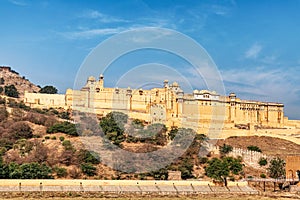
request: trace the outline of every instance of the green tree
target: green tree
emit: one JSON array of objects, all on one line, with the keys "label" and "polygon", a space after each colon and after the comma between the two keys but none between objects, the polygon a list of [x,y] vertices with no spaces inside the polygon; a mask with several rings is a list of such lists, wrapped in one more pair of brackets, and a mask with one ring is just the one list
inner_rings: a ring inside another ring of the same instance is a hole
[{"label": "green tree", "polygon": [[47,179],[52,178],[51,173],[52,172],[50,167],[49,167],[44,164],[32,163],[25,163],[20,166],[20,178],[23,179]]},{"label": "green tree", "polygon": [[6,95],[10,97],[18,98],[19,97],[19,93],[14,85],[8,85],[10,86],[5,86],[4,89],[5,96]]},{"label": "green tree", "polygon": [[81,165],[81,169],[83,173],[89,176],[93,176],[96,175],[96,166],[95,168],[92,164],[88,163],[84,163],[82,164]]},{"label": "green tree", "polygon": [[94,164],[99,164],[100,162],[100,158],[99,154],[95,153],[97,152],[85,150],[84,149],[80,149],[77,154],[77,155],[79,162],[89,163]]},{"label": "green tree", "polygon": [[102,130],[108,139],[112,141],[114,144],[119,145],[124,141],[125,141],[124,128],[125,123],[127,123],[128,117],[129,116],[121,112],[112,112],[108,114],[100,120],[100,126]]},{"label": "green tree", "polygon": [[285,177],[285,161],[282,159],[278,157],[275,157],[277,158],[273,158],[270,162],[270,165],[268,169],[269,173],[269,176],[272,178],[280,178]]},{"label": "green tree", "polygon": [[232,157],[224,157],[223,159],[213,158],[212,160],[208,161],[208,165],[205,169],[206,175],[209,177],[213,178],[213,179],[222,181],[226,184],[224,185],[227,186],[227,177],[230,175],[238,175],[243,170],[243,166],[241,163],[241,159],[237,159]]},{"label": "green tree", "polygon": [[62,177],[66,177],[67,175],[68,174],[66,169],[61,167],[55,167],[54,170],[56,173],[57,177],[62,178]]},{"label": "green tree", "polygon": [[223,144],[223,145],[220,149],[220,153],[223,155],[227,154],[233,150],[233,147],[231,145]]},{"label": "green tree", "polygon": [[58,90],[53,86],[43,86],[45,87],[41,88],[39,92],[41,93],[52,94],[57,94]]},{"label": "green tree", "polygon": [[252,145],[248,146],[247,149],[251,151],[262,152],[260,148],[256,146]]},{"label": "green tree", "polygon": [[262,166],[266,166],[268,163],[267,159],[262,157],[261,157],[258,162],[259,165]]},{"label": "green tree", "polygon": [[229,175],[230,171],[228,166],[227,163],[226,163],[221,160],[217,158],[213,158],[212,160],[208,161],[208,165],[205,169],[206,174],[207,176],[212,178],[216,180],[225,181],[226,179]]},{"label": "green tree", "polygon": [[67,134],[73,136],[77,136],[79,135],[76,128],[75,124],[73,124],[69,122],[64,122],[60,123],[57,123],[52,126],[51,126],[47,129],[47,133],[57,133],[59,132]]}]

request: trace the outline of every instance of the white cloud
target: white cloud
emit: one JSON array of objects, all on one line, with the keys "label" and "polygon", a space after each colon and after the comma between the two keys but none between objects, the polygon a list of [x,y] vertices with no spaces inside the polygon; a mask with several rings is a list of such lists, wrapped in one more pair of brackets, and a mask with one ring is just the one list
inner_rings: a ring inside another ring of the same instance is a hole
[{"label": "white cloud", "polygon": [[80,17],[92,19],[95,19],[99,21],[99,22],[106,23],[113,23],[130,22],[127,20],[123,19],[108,15],[102,13],[96,10],[89,10],[87,11],[82,15]]},{"label": "white cloud", "polygon": [[253,59],[257,58],[257,57],[261,51],[263,47],[261,47],[263,46],[256,43],[252,45],[245,53],[245,57],[248,58],[253,58]]},{"label": "white cloud", "polygon": [[121,28],[105,28],[101,29],[95,29],[81,30],[72,32],[68,32],[62,33],[60,34],[69,39],[89,39],[96,36],[102,36],[115,34],[120,32],[124,30]]},{"label": "white cloud", "polygon": [[15,0],[9,0],[9,2],[15,5],[20,6],[27,6],[28,4],[23,1]]},{"label": "white cloud", "polygon": [[235,92],[237,96],[243,99],[251,99],[256,100],[276,102],[280,102],[285,104],[285,111],[288,116],[299,116],[300,108],[298,104],[300,97],[297,83],[299,82],[299,77],[294,75],[299,73],[299,68],[295,67],[289,67],[277,69],[272,69],[263,67],[254,68],[242,69],[240,70],[234,69],[221,72],[226,88],[227,92]]}]

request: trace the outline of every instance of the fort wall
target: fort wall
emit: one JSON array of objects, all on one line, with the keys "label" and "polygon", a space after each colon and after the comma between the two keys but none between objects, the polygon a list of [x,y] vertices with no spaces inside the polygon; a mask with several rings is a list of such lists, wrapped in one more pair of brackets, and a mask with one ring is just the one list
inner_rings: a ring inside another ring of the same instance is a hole
[{"label": "fort wall", "polygon": [[104,116],[111,111],[120,111],[126,113],[132,118],[137,118],[143,120],[147,123],[164,123],[169,127],[174,126],[191,128],[195,130],[199,133],[210,134],[214,134],[217,136],[226,137],[241,131],[241,129],[235,129],[236,126],[247,129],[246,135],[256,134],[252,131],[268,128],[283,128],[287,126],[289,128],[300,128],[300,121],[290,120],[284,116],[283,104],[277,103],[243,100],[239,99],[233,92],[228,96],[222,96],[213,91],[201,90],[194,90],[192,94],[185,94],[177,82],[171,84],[165,79],[163,88],[153,88],[149,90],[125,88],[108,88],[104,87],[104,78],[101,74],[98,81],[93,77],[89,77],[85,86],[80,90],[76,90],[68,89],[65,95],[61,94],[47,94],[31,93],[25,92],[24,102],[31,107],[48,108],[52,107],[56,108],[60,107],[87,112],[93,112],[100,116]]}]

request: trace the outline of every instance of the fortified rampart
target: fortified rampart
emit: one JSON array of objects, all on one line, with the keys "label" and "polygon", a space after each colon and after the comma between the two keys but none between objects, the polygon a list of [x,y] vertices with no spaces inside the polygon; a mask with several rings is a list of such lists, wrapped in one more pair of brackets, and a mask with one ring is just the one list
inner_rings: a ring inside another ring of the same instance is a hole
[{"label": "fortified rampart", "polygon": [[39,94],[25,92],[24,102],[31,107],[47,108],[52,107],[58,108],[59,107],[82,111],[95,113],[99,116],[103,116],[112,111],[119,111],[127,113],[132,118],[137,118],[143,120],[147,123],[164,123],[169,127],[174,126],[192,128],[198,132],[207,134],[214,133],[218,137],[223,134],[227,135],[226,130],[240,130],[244,129],[252,131],[263,128],[284,128],[286,124],[291,128],[296,128],[300,127],[300,123],[296,121],[289,121],[284,115],[283,104],[277,103],[243,100],[239,99],[233,92],[228,96],[222,96],[213,91],[201,90],[194,90],[192,94],[187,94],[180,88],[179,84],[175,82],[171,84],[165,79],[162,88],[154,88],[149,90],[125,88],[108,88],[104,87],[104,78],[102,74],[97,81],[94,77],[89,77],[85,86],[80,90],[76,90],[68,89],[65,95]]}]

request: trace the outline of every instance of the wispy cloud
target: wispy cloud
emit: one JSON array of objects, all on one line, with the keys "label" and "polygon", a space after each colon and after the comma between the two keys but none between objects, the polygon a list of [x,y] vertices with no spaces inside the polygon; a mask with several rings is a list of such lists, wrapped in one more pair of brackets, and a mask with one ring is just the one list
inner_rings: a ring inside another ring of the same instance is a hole
[{"label": "wispy cloud", "polygon": [[298,104],[300,98],[298,86],[299,77],[294,75],[300,73],[299,68],[295,67],[287,67],[283,68],[273,69],[262,67],[252,68],[237,70],[236,69],[232,70],[223,71],[221,74],[225,83],[227,92],[236,92],[239,97],[246,99],[250,99],[266,101],[272,101],[285,103],[286,106],[285,109],[290,116],[296,116],[300,112],[300,108]]},{"label": "wispy cloud", "polygon": [[245,53],[245,57],[250,59],[251,58],[253,59],[257,58],[261,51],[263,47],[261,47],[263,46],[257,43],[253,44]]},{"label": "wispy cloud", "polygon": [[94,19],[98,20],[99,22],[106,23],[114,23],[129,22],[129,20],[122,19],[114,16],[103,14],[103,13],[96,10],[87,10],[89,11],[85,11],[82,15],[79,16],[83,18]]},{"label": "wispy cloud", "polygon": [[23,1],[19,0],[9,0],[9,2],[17,6],[27,6],[28,4]]},{"label": "wispy cloud", "polygon": [[62,35],[66,38],[71,39],[89,39],[98,36],[102,36],[115,34],[120,32],[124,30],[123,28],[98,28],[100,29],[96,29],[80,30],[71,32],[67,32],[61,33],[59,34]]}]

